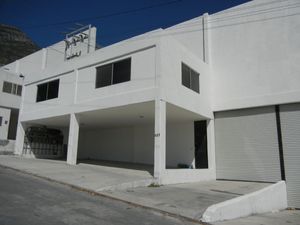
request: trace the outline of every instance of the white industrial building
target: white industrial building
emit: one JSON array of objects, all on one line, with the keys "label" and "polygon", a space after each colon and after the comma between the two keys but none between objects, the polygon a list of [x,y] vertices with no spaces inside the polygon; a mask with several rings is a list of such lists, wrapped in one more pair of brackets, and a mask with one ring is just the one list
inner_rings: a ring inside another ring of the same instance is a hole
[{"label": "white industrial building", "polygon": [[[149,165],[153,165],[153,175],[159,183],[164,184],[220,179],[274,182],[286,179],[289,206],[300,208],[300,64],[300,5],[298,0],[255,0],[212,15],[207,14],[166,29],[160,29],[96,50],[96,28],[90,28],[81,33],[73,34],[64,41],[37,52],[5,67],[17,74],[21,73],[25,76],[19,120],[15,153],[29,157],[48,157],[62,155],[67,149],[67,163],[73,164],[82,159],[115,161]],[[44,144],[36,139],[28,138],[28,128],[42,126],[60,130],[59,137]]]}]

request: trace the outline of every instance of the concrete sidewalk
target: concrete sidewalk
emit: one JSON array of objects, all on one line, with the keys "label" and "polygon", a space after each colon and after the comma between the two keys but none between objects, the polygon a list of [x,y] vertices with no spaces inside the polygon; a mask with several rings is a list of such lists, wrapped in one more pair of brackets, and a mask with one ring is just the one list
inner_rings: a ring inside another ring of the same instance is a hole
[{"label": "concrete sidewalk", "polygon": [[208,181],[204,182],[198,182],[194,183],[170,185],[157,187],[142,187],[124,190],[106,191],[104,193],[111,196],[125,201],[134,202],[138,204],[153,208],[157,208],[163,211],[179,215],[197,220],[201,219],[204,212],[209,206],[259,190],[269,185],[265,183],[246,182],[228,181]]},{"label": "concrete sidewalk", "polygon": [[69,165],[64,161],[40,159],[32,159],[13,156],[0,155],[0,165],[26,172],[35,175],[56,181],[92,191],[96,191],[109,190],[121,187],[147,186],[153,182],[153,177],[148,171],[139,169],[113,167],[107,164],[99,165],[81,163],[75,166]]},{"label": "concrete sidewalk", "polygon": [[272,213],[268,213],[259,215],[255,215],[247,217],[232,220],[214,223],[216,225],[268,225],[300,225],[300,210],[283,210],[285,211],[281,211]]},{"label": "concrete sidewalk", "polygon": [[209,206],[255,191],[270,185],[265,183],[226,181],[214,181],[185,184],[169,185],[157,187],[150,185],[153,181],[152,175],[146,170],[142,170],[142,168],[134,169],[129,166],[127,168],[111,167],[114,164],[94,162],[94,165],[84,164],[81,163],[75,166],[68,165],[63,161],[36,159],[30,159],[13,156],[0,156],[0,165],[15,169],[73,186],[87,190],[99,193],[106,196],[156,210],[198,221],[202,216],[203,213]]}]

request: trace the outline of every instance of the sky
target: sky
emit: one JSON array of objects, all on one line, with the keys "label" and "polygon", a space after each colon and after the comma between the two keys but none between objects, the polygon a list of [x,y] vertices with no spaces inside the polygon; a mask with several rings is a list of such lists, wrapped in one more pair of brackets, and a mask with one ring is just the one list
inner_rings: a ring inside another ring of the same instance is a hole
[{"label": "sky", "polygon": [[62,32],[67,32],[76,27],[75,23],[80,23],[86,25],[90,24],[97,27],[97,43],[102,46],[106,46],[131,37],[159,28],[165,28],[176,24],[202,15],[207,12],[210,14],[250,1],[248,0],[88,0],[90,1],[82,0],[0,0],[0,23],[16,26],[24,32],[40,47],[46,47],[59,41],[64,39],[65,35]]}]

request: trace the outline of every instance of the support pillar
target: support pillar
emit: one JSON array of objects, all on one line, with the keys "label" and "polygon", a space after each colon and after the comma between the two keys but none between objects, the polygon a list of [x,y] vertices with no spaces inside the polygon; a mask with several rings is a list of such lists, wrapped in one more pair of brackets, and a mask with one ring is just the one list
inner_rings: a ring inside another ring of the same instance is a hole
[{"label": "support pillar", "polygon": [[17,132],[15,145],[14,152],[17,155],[21,155],[26,154],[23,151],[24,144],[25,132],[26,128],[24,124],[21,124],[23,123],[19,121],[17,127]]},{"label": "support pillar", "polygon": [[165,171],[166,167],[166,102],[160,99],[156,99],[155,102],[155,138],[154,143],[155,141],[154,158],[154,177],[159,179]]},{"label": "support pillar", "polygon": [[68,143],[67,158],[67,163],[71,165],[76,165],[77,161],[78,144],[79,132],[79,121],[78,116],[76,116],[73,112],[70,116],[69,135]]}]

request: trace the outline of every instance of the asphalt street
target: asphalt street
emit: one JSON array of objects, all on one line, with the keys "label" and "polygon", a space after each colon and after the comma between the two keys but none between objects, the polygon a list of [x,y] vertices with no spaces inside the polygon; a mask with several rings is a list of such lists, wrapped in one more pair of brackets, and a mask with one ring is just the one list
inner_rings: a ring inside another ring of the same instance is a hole
[{"label": "asphalt street", "polygon": [[103,225],[113,224],[114,225],[120,225],[124,224],[129,225],[148,225],[153,224],[158,225],[171,225],[182,224],[191,225],[195,223],[171,217],[151,210],[138,207],[115,200],[100,196],[96,196],[86,192],[77,190],[67,186],[58,184],[12,170],[0,167],[0,225],[47,225],[49,224],[62,225],[70,224],[75,225],[88,225],[92,224]]}]

